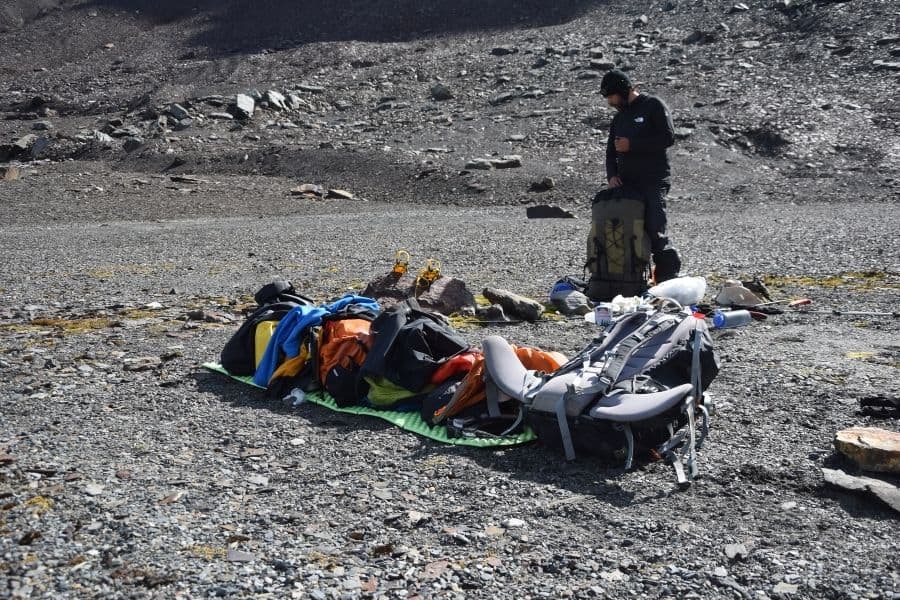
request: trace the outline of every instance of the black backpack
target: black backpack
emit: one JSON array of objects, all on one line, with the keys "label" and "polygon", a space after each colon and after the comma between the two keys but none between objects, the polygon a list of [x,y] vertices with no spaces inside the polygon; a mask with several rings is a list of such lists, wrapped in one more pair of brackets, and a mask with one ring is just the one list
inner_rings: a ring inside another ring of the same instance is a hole
[{"label": "black backpack", "polygon": [[650,240],[645,230],[644,215],[645,203],[640,194],[632,188],[623,186],[601,190],[594,196],[592,206],[592,223],[587,242],[587,258],[584,269],[590,273],[586,293],[591,300],[608,301],[620,294],[627,297],[641,295],[647,288],[651,255]]},{"label": "black backpack", "polygon": [[253,296],[259,307],[249,315],[238,330],[225,345],[221,353],[220,362],[229,373],[236,375],[253,375],[256,369],[255,360],[255,335],[257,325],[265,321],[279,321],[295,307],[303,305],[315,305],[314,301],[296,291],[290,282],[281,279],[277,279],[263,287]]},{"label": "black backpack", "polygon": [[361,368],[360,376],[383,377],[395,384],[411,391],[420,392],[429,382],[431,377],[440,365],[453,356],[470,348],[469,344],[447,324],[442,316],[422,309],[414,298],[410,298],[380,313],[372,323],[372,332],[375,337],[374,344]]}]

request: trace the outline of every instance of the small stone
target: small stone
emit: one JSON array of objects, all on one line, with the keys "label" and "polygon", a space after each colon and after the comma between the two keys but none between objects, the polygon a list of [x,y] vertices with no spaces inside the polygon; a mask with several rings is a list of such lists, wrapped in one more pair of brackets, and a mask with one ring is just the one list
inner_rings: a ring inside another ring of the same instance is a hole
[{"label": "small stone", "polygon": [[444,101],[452,99],[453,95],[449,88],[445,85],[441,83],[437,83],[432,85],[430,91],[432,99],[436,101]]},{"label": "small stone", "polygon": [[504,56],[512,54],[518,53],[518,49],[514,47],[510,46],[500,46],[492,49],[491,54],[495,56]]},{"label": "small stone", "polygon": [[518,97],[519,94],[516,92],[503,92],[490,97],[488,101],[490,105],[495,106],[507,103]]},{"label": "small stone", "polygon": [[48,131],[53,129],[52,123],[48,121],[37,121],[32,125],[32,129],[38,131]]},{"label": "small stone", "polygon": [[543,311],[543,305],[536,301],[506,290],[495,288],[487,287],[482,290],[482,295],[493,304],[498,304],[503,307],[504,312],[509,315],[525,319],[530,322],[538,321]]},{"label": "small stone", "polygon": [[518,529],[523,528],[527,525],[524,520],[517,518],[508,518],[501,522],[501,526],[505,529]]},{"label": "small stone", "polygon": [[798,505],[797,502],[791,501],[787,501],[789,502],[783,502],[780,506],[782,510],[787,511],[795,509]]},{"label": "small stone", "polygon": [[576,218],[575,214],[556,205],[551,205],[544,204],[527,207],[526,210],[526,214],[527,218],[532,219],[563,218]]},{"label": "small stone", "polygon": [[522,157],[519,155],[507,155],[497,159],[491,159],[490,163],[497,169],[518,168],[522,166]]},{"label": "small stone", "polygon": [[777,594],[786,595],[796,594],[798,591],[798,585],[786,583],[787,582],[779,582],[773,589],[773,593]]},{"label": "small stone", "polygon": [[128,137],[123,141],[122,148],[126,153],[130,153],[135,151],[143,147],[144,143],[143,138],[137,137]]},{"label": "small stone", "polygon": [[92,496],[98,496],[103,494],[105,489],[104,485],[94,483],[90,483],[85,486],[84,491],[87,495]]},{"label": "small stone", "polygon": [[614,62],[607,60],[599,60],[595,59],[590,61],[589,68],[594,70],[607,71],[614,69],[616,65]]},{"label": "small stone", "polygon": [[637,28],[641,28],[645,26],[649,23],[649,19],[647,15],[642,14],[636,19],[632,22],[633,27]]},{"label": "small stone", "polygon": [[179,121],[190,118],[190,114],[184,107],[179,104],[175,103],[166,108],[166,112],[174,118]]},{"label": "small stone", "polygon": [[747,557],[748,551],[745,545],[741,543],[736,544],[727,544],[724,548],[724,552],[727,558],[732,561],[742,560]]},{"label": "small stone", "polygon": [[250,476],[247,480],[249,484],[260,486],[267,486],[269,483],[269,478],[263,475],[258,474],[256,475]]},{"label": "small stone", "polygon": [[185,492],[183,490],[179,490],[162,498],[158,501],[158,504],[163,505],[167,505],[176,503],[180,500],[185,496]]},{"label": "small stone", "polygon": [[727,577],[728,573],[726,568],[721,566],[717,566],[719,567],[716,567],[713,574],[717,577]]},{"label": "small stone", "polygon": [[254,554],[242,551],[235,549],[228,549],[226,556],[226,560],[230,562],[252,562],[256,560],[256,558]]},{"label": "small stone", "polygon": [[408,523],[413,527],[417,527],[431,520],[431,515],[429,514],[414,510],[408,510],[407,515]]},{"label": "small stone", "polygon": [[20,167],[14,166],[0,166],[0,180],[7,181],[14,181],[19,179],[23,176]]},{"label": "small stone", "polygon": [[545,192],[554,189],[556,186],[555,180],[550,177],[545,177],[540,180],[531,183],[529,190],[533,192]]},{"label": "small stone", "polygon": [[730,13],[745,12],[750,10],[749,6],[744,3],[740,3],[733,5],[729,11]]},{"label": "small stone", "polygon": [[245,94],[237,94],[235,99],[234,112],[234,116],[239,119],[248,119],[252,118],[255,108],[255,102],[253,98]]},{"label": "small stone", "polygon": [[289,110],[286,104],[286,99],[284,95],[274,90],[269,90],[264,93],[263,100],[272,108],[281,111]]}]

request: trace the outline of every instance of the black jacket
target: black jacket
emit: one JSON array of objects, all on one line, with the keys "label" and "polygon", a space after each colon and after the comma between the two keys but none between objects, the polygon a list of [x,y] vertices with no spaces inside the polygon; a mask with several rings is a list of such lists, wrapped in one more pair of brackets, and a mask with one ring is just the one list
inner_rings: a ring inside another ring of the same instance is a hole
[{"label": "black jacket", "polygon": [[[670,174],[670,167],[665,149],[674,144],[674,126],[669,112],[664,102],[655,96],[640,94],[632,103],[616,114],[611,125],[607,146],[606,163],[607,179],[617,175],[625,181],[637,185],[656,182],[668,178]],[[626,153],[617,153],[613,143],[617,136],[630,139],[630,151]]]}]

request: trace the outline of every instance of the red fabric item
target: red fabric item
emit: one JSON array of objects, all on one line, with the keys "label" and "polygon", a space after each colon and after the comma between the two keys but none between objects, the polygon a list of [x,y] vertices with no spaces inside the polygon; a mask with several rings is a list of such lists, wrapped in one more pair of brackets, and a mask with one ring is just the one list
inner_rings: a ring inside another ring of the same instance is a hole
[{"label": "red fabric item", "polygon": [[430,378],[429,383],[434,385],[438,385],[454,376],[467,373],[472,369],[481,353],[477,351],[473,350],[456,355],[451,358],[437,369]]}]

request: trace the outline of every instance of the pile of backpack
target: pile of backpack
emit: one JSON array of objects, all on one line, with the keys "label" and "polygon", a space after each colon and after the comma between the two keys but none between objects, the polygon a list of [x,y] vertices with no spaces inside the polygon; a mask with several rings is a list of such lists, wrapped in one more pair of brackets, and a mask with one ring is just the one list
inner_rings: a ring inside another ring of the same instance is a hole
[{"label": "pile of backpack", "polygon": [[[339,407],[358,405],[397,411],[418,411],[426,424],[447,426],[455,435],[481,436],[514,435],[526,427],[519,411],[509,415],[488,400],[483,375],[483,355],[452,328],[444,315],[423,309],[413,297],[384,310],[371,298],[349,294],[329,304],[318,305],[298,292],[288,282],[280,280],[264,287],[254,296],[258,306],[222,349],[220,363],[230,374],[253,376],[253,382],[275,397],[285,397],[298,388],[306,392],[321,390],[330,395]],[[567,360],[563,355],[531,348],[520,348],[521,361],[526,366],[552,372]]]},{"label": "pile of backpack", "polygon": [[333,397],[338,406],[360,405],[395,411],[418,411],[427,424],[447,427],[450,436],[509,436],[530,428],[545,445],[559,449],[570,459],[581,453],[622,462],[630,469],[635,461],[663,457],[675,467],[680,484],[688,484],[698,472],[696,454],[707,434],[710,402],[706,390],[719,369],[705,321],[673,301],[662,300],[616,319],[571,360],[558,353],[513,346],[496,336],[486,338],[481,349],[474,348],[439,314],[422,309],[413,297],[384,310],[371,298],[349,295],[320,306],[295,291],[287,282],[279,281],[262,288],[255,297],[258,305],[222,350],[221,365],[233,375],[252,375],[254,383],[281,398],[297,388],[306,391],[321,390]]}]

